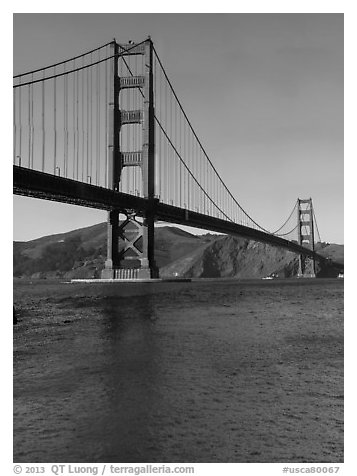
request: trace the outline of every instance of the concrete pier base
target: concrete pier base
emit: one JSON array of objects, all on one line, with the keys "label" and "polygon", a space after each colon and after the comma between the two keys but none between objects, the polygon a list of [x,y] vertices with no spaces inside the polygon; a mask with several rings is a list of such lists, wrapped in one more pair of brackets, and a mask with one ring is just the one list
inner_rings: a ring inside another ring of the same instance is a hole
[{"label": "concrete pier base", "polygon": [[72,283],[128,283],[155,283],[160,282],[164,283],[165,282],[192,282],[192,278],[146,278],[128,279],[112,278],[102,279],[104,278],[98,279],[91,278],[89,279],[73,279],[69,282]]}]

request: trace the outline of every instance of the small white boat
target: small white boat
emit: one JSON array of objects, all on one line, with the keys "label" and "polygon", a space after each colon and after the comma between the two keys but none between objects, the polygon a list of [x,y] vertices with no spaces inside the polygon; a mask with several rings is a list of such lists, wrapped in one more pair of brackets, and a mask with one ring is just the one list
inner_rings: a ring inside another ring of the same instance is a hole
[{"label": "small white boat", "polygon": [[268,276],[261,278],[265,280],[266,279],[270,280],[273,279],[278,278],[278,274],[274,273],[273,273]]}]

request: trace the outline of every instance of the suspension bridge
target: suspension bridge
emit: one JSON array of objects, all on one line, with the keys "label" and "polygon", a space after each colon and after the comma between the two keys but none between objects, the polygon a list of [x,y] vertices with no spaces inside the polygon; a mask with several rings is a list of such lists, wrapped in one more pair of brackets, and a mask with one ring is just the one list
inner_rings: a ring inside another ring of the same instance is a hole
[{"label": "suspension bridge", "polygon": [[154,253],[154,223],[159,220],[244,237],[282,247],[297,253],[299,257],[299,276],[315,276],[315,263],[327,261],[315,251],[315,242],[321,242],[311,199],[297,199],[290,215],[279,229],[270,231],[258,224],[241,206],[225,184],[198,137],[177,96],[152,41],[149,37],[140,43],[119,44],[114,40],[100,47],[70,59],[35,70],[14,76],[13,95],[14,144],[13,149],[13,189],[15,194],[108,210],[107,257],[102,275],[102,279],[148,279],[158,277]]}]

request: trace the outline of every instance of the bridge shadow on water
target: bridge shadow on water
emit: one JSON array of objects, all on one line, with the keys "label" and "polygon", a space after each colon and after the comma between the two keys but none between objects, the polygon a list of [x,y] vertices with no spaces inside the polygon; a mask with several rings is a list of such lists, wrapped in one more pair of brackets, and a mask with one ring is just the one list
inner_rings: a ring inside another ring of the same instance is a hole
[{"label": "bridge shadow on water", "polygon": [[105,410],[102,418],[91,424],[94,438],[101,443],[96,460],[112,462],[120,461],[135,462],[160,461],[162,457],[157,419],[161,412],[163,377],[161,364],[163,356],[160,341],[160,334],[157,329],[158,316],[156,310],[156,298],[150,294],[139,297],[108,297],[102,302],[103,306],[100,310],[103,319],[100,331],[100,339],[103,350],[105,370],[101,380],[103,395],[102,405]]}]

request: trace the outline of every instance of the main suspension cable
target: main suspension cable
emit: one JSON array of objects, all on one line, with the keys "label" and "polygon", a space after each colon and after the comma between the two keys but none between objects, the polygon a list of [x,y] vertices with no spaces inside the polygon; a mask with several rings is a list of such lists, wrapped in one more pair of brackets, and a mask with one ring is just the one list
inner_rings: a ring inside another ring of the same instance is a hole
[{"label": "main suspension cable", "polygon": [[108,42],[108,43],[85,53],[79,55],[48,66],[31,71],[13,76],[14,79],[22,76],[26,76],[32,74],[45,70],[57,67],[58,66],[64,64],[68,62],[75,61],[75,60],[86,56],[107,46],[111,44],[113,42]]},{"label": "main suspension cable", "polygon": [[[276,234],[285,226],[290,219],[293,214],[294,213],[297,206],[298,201],[296,201],[294,206],[289,216],[281,227],[277,230],[271,233],[275,235]],[[285,236],[283,235],[277,235],[280,236]]]},{"label": "main suspension cable", "polygon": [[[210,159],[197,135],[194,130],[192,125],[185,112],[179,100],[169,79],[160,59],[154,47],[153,47],[155,54],[156,58],[160,65],[164,75],[178,104],[187,122],[203,153],[214,171],[218,178],[230,197],[238,208],[245,214],[250,221],[263,231],[270,234],[275,234],[267,230],[257,223],[241,206],[237,201],[225,184]],[[278,231],[282,228],[281,226]],[[205,193],[206,197],[208,195]]]}]

